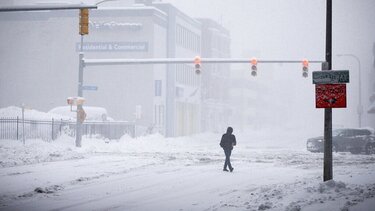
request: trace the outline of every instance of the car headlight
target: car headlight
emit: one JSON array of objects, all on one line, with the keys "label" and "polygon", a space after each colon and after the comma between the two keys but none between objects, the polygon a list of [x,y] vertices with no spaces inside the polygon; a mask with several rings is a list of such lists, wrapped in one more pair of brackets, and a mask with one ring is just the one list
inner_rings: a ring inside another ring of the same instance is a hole
[{"label": "car headlight", "polygon": [[318,140],[316,141],[318,142],[322,142],[324,140],[320,139]]}]

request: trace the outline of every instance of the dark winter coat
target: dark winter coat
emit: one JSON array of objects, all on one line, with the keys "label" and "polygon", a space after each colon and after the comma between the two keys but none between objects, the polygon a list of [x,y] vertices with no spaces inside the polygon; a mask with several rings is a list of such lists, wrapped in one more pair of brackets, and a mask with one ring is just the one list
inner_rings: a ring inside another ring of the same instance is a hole
[{"label": "dark winter coat", "polygon": [[224,135],[223,133],[221,140],[220,145],[224,150],[227,149],[233,150],[232,149],[234,148],[232,147],[236,145],[236,140],[235,135],[232,134],[233,130],[231,127],[228,127],[227,131]]}]

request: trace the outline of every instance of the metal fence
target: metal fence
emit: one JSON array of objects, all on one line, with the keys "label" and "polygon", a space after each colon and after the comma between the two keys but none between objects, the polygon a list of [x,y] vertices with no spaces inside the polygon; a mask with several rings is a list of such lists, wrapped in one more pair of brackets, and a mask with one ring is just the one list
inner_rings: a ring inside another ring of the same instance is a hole
[{"label": "metal fence", "polygon": [[[71,136],[75,136],[76,122],[61,120],[57,120],[53,119],[49,120],[38,120],[22,119],[18,117],[16,118],[0,118],[0,139],[10,139],[21,140],[25,135],[25,139],[42,139],[48,141],[54,140],[62,134],[66,134]],[[135,124],[130,122],[116,121],[109,122],[84,122],[82,126],[82,134],[90,137],[97,136],[104,138],[113,139],[117,139],[126,134],[130,134],[128,135],[135,138]]]}]

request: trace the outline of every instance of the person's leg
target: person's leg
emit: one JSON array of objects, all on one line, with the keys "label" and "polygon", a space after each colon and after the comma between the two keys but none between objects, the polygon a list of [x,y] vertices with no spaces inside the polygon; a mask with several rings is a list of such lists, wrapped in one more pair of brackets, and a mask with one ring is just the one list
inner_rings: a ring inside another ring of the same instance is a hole
[{"label": "person's leg", "polygon": [[231,151],[233,150],[228,149],[226,155],[228,162],[227,160],[227,164],[228,166],[230,171],[233,171],[233,168],[230,161]]},{"label": "person's leg", "polygon": [[227,153],[225,149],[224,148],[225,158],[226,156],[223,169],[224,171],[228,171],[227,168],[228,163],[227,162]]},{"label": "person's leg", "polygon": [[225,157],[224,169],[222,170],[227,171],[227,167],[228,165],[231,170],[230,159],[230,150],[226,149],[224,149],[226,159]]}]

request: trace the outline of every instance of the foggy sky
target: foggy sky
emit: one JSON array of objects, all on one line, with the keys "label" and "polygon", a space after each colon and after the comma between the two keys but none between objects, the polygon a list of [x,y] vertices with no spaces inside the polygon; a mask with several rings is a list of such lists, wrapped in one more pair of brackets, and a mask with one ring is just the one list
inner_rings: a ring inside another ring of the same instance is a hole
[{"label": "foggy sky", "polygon": [[[311,60],[325,60],[325,26],[326,0],[230,0],[221,1],[213,0],[191,0],[187,1],[177,0],[163,0],[171,3],[193,17],[209,17],[223,24],[231,32],[232,52],[232,57],[249,57],[256,56],[263,59],[298,59],[307,58]],[[333,69],[342,70],[350,70],[350,82],[347,86],[347,109],[333,109],[333,124],[349,127],[358,127],[357,115],[358,95],[358,64],[352,57],[339,57],[335,55],[346,53],[354,54],[360,58],[362,78],[362,103],[365,109],[363,116],[363,125],[365,126],[375,119],[374,115],[365,113],[369,102],[368,96],[373,91],[370,82],[375,80],[369,77],[373,62],[372,47],[375,40],[375,0],[333,0]],[[304,114],[317,125],[322,124],[323,114],[322,110],[315,110],[314,87],[311,83],[311,77],[306,81],[300,75],[300,67],[295,65],[274,65],[274,71],[279,72],[277,80],[284,81],[281,86],[269,83],[270,89],[282,89],[287,90],[294,86],[288,86],[289,82],[297,85],[301,89],[296,91],[301,103],[295,115]],[[263,80],[266,84],[268,79],[262,76],[262,68],[258,67],[259,76],[256,80]],[[320,70],[320,65],[310,65],[310,77],[312,71]],[[247,55],[246,52],[260,52],[260,55]],[[298,77],[294,76],[297,72]]]}]

